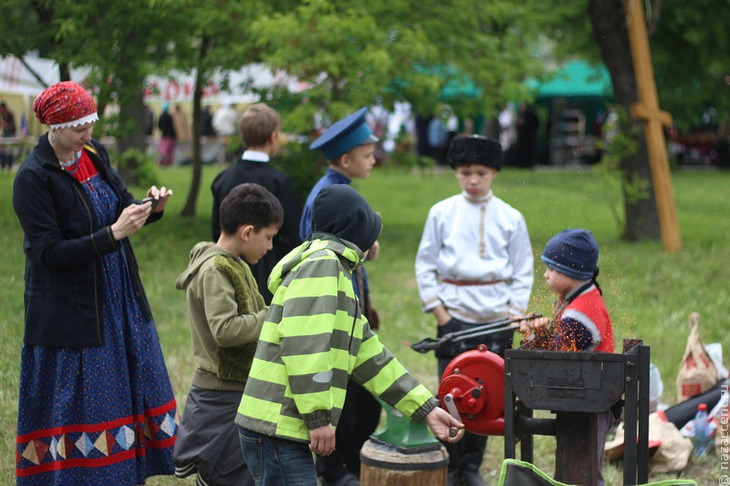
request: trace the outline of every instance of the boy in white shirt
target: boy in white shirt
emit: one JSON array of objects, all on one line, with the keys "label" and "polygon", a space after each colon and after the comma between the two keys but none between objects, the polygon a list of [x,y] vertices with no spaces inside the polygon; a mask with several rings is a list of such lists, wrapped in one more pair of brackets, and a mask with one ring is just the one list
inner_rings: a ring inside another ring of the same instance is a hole
[{"label": "boy in white shirt", "polygon": [[[447,162],[453,168],[462,192],[436,203],[429,211],[416,258],[416,276],[424,311],[433,313],[437,323],[438,337],[511,316],[523,316],[526,312],[534,277],[532,249],[524,218],[520,212],[492,194],[491,185],[502,166],[502,151],[499,142],[478,135],[454,139],[449,148]],[[447,446],[450,455],[449,484],[458,484],[461,478],[470,486],[479,486],[485,484],[478,472],[486,449],[486,437],[467,433],[459,444]],[[486,337],[463,341],[455,349],[437,350],[440,377],[451,358],[482,343],[486,344],[490,351],[502,355],[505,348],[511,347],[513,331],[507,331]]]}]

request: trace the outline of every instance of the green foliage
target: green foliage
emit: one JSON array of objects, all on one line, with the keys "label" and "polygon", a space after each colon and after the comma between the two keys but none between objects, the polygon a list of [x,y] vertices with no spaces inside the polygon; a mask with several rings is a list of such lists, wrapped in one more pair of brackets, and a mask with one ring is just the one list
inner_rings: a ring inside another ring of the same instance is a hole
[{"label": "green foliage", "polygon": [[[681,131],[686,132],[698,124],[702,112],[709,106],[715,106],[721,118],[730,116],[730,92],[727,88],[727,67],[730,63],[730,39],[726,34],[726,19],[719,13],[727,11],[730,5],[727,0],[700,0],[689,2],[682,0],[664,0],[660,2],[638,2],[644,9],[650,37],[650,46],[653,66],[661,108],[672,114],[674,122]],[[540,11],[535,16],[541,19],[546,28],[543,32],[554,56],[563,57],[581,57],[598,61],[599,57],[589,19],[588,5],[592,2],[605,2],[613,0],[583,0],[575,2],[551,0],[534,7]],[[616,8],[623,8],[624,1],[614,1]]]},{"label": "green foliage", "polygon": [[542,2],[526,0],[516,2],[506,1],[489,2],[488,6],[483,3],[470,0],[457,0],[450,2],[424,2],[415,1],[411,4],[412,12],[408,17],[420,28],[435,53],[435,57],[425,59],[424,65],[454,68],[459,76],[465,76],[476,83],[483,91],[472,99],[464,95],[442,101],[452,104],[457,114],[462,117],[479,114],[492,115],[494,107],[509,100],[525,99],[528,94],[523,84],[526,78],[533,76],[543,68],[536,54],[541,46],[540,34],[542,19],[534,13],[543,11]]},{"label": "green foliage", "polygon": [[728,0],[697,0],[690,2],[679,0],[664,0],[661,4],[661,11],[657,12],[658,20],[650,40],[660,102],[663,109],[670,112],[677,127],[684,132],[690,131],[699,123],[701,114],[708,106],[715,106],[721,118],[730,116],[730,91],[727,84],[728,67],[730,63],[730,37],[726,35],[727,25],[725,12],[730,8]]},{"label": "green foliage", "polygon": [[59,63],[61,80],[68,79],[70,65],[89,67],[90,71],[83,82],[96,96],[102,117],[107,105],[114,103],[122,116],[106,125],[104,134],[116,136],[121,147],[127,147],[137,134],[138,148],[142,148],[142,94],[145,76],[154,72],[168,55],[167,47],[187,35],[186,29],[180,29],[179,9],[171,8],[174,4],[166,0],[118,1],[114,0],[62,0],[56,1],[10,0],[10,5],[0,18],[0,30],[3,34],[0,44],[0,52],[13,54],[19,57],[35,50],[43,57],[54,59]]},{"label": "green foliage", "polygon": [[394,144],[395,148],[393,152],[389,153],[381,164],[386,167],[391,167],[420,170],[433,168],[437,165],[437,161],[431,157],[425,156],[419,156],[414,149],[416,141],[414,136],[406,131],[403,126],[395,137]]},{"label": "green foliage", "polygon": [[307,144],[291,141],[282,145],[279,154],[272,159],[272,164],[284,172],[291,178],[298,196],[303,204],[308,196],[310,191],[319,178],[323,175],[327,165],[326,161],[322,157],[320,152],[316,152],[309,149]]},{"label": "green foliage", "polygon": [[391,153],[385,161],[385,164],[389,167],[412,169],[427,169],[432,168],[436,165],[436,161],[433,158],[425,156],[419,156],[415,153],[411,151],[397,151],[392,153]]},{"label": "green foliage", "polygon": [[603,152],[601,161],[607,165],[610,169],[620,169],[622,161],[636,153],[637,147],[637,138],[640,134],[640,127],[630,119],[626,110],[622,105],[611,105],[606,108],[615,114],[616,118],[606,123],[602,129],[605,134],[604,140],[598,142],[598,146]]},{"label": "green foliage", "polygon": [[542,3],[536,16],[542,19],[544,28],[542,32],[544,42],[547,44],[547,54],[548,60],[554,56],[558,59],[569,59],[577,57],[584,58],[599,63],[600,57],[592,35],[592,28],[588,11],[588,4],[590,0],[582,0],[574,2],[553,1],[549,0]]},{"label": "green foliage", "polygon": [[325,106],[328,114],[334,121],[348,113],[353,107],[372,104],[389,76],[393,63],[385,47],[387,36],[362,4],[336,5],[337,2],[318,1],[302,3],[289,11],[261,17],[251,25],[252,32],[264,54],[264,60],[273,67],[280,68],[310,84],[307,93],[308,102],[293,107],[292,120],[305,122],[300,126],[288,126],[288,130],[299,131],[309,130],[317,110]]},{"label": "green foliage", "polygon": [[[608,108],[617,116],[613,120],[608,122],[604,127],[606,138],[598,144],[603,153],[598,167],[606,185],[615,187],[620,186],[623,194],[624,200],[629,203],[634,204],[651,197],[651,190],[650,181],[639,177],[633,177],[627,172],[621,173],[616,171],[621,168],[623,162],[636,153],[637,147],[637,140],[641,133],[640,125],[631,120],[623,105],[613,105]],[[611,201],[606,201],[611,209],[618,228],[622,228],[625,220],[620,210],[620,206]]]},{"label": "green foliage", "polygon": [[[460,117],[491,112],[495,104],[525,93],[520,81],[536,69],[537,61],[532,55],[537,45],[537,32],[528,20],[536,20],[530,11],[531,2],[490,2],[489,8],[471,0],[448,2],[405,0],[397,2],[375,1],[366,5],[335,0],[294,3],[295,8],[261,16],[251,27],[264,61],[308,83],[305,101],[292,109],[293,130],[309,130],[314,116],[321,110],[334,121],[357,107],[381,103],[388,107],[396,100],[408,100],[419,113],[433,112],[441,100],[451,104]],[[465,87],[475,83],[478,89],[467,93],[458,89],[455,96],[443,100],[445,86]],[[283,93],[277,91],[269,94],[278,96]]]},{"label": "green foliage", "polygon": [[160,179],[158,169],[154,159],[150,156],[134,148],[130,148],[123,152],[119,157],[117,165],[121,173],[129,174],[131,180],[135,181],[136,185],[141,187],[148,188],[153,185],[159,186]]},{"label": "green foliage", "polygon": [[629,178],[625,177],[623,180],[623,187],[625,198],[628,202],[637,203],[640,201],[645,200],[651,196],[651,188],[650,183],[648,180],[641,178]]},{"label": "green foliage", "polygon": [[597,171],[601,174],[602,184],[601,194],[607,207],[610,211],[616,226],[616,230],[620,232],[624,226],[624,216],[620,199],[614,196],[620,192],[622,179],[621,174],[612,168],[608,157],[604,156],[595,167]]}]

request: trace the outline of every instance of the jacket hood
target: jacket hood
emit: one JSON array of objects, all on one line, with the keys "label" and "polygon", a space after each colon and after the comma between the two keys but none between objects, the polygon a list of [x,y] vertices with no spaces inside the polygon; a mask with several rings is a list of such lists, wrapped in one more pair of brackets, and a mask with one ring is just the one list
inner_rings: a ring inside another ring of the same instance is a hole
[{"label": "jacket hood", "polygon": [[340,239],[354,243],[363,252],[369,250],[379,235],[382,227],[382,219],[378,214],[374,213],[363,197],[354,189],[348,185],[340,184],[323,187],[313,202],[312,221],[312,231],[328,233],[333,235]]},{"label": "jacket hood", "polygon": [[231,254],[222,248],[211,242],[198,242],[192,249],[190,253],[190,259],[188,267],[184,272],[179,275],[175,283],[175,287],[180,290],[185,290],[205,262],[210,258],[216,255],[226,255],[230,256]]},{"label": "jacket hood", "polygon": [[331,251],[338,255],[341,261],[353,271],[363,262],[364,258],[363,253],[356,245],[351,242],[337,238],[332,235],[324,233],[313,233],[310,238],[291,251],[278,262],[271,272],[268,283],[268,288],[273,295],[279,287],[289,272],[312,254],[325,250]]}]

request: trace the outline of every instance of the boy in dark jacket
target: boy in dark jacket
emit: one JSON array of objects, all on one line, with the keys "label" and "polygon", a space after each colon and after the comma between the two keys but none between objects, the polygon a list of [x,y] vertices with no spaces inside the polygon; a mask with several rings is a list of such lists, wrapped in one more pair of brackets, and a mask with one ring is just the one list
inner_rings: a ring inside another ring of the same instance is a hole
[{"label": "boy in dark jacket", "polygon": [[217,175],[211,187],[213,197],[212,220],[212,240],[217,241],[221,231],[219,224],[220,204],[233,187],[245,183],[256,183],[264,187],[276,197],[283,207],[284,217],[280,230],[274,239],[272,250],[257,263],[250,268],[258,285],[259,291],[268,305],[272,296],[268,291],[267,283],[270,272],[280,259],[301,242],[298,233],[298,224],[301,211],[301,205],[292,180],[288,175],[272,166],[271,160],[279,152],[282,123],[280,115],[274,109],[263,103],[258,103],[248,107],[242,116],[238,125],[240,136],[246,147],[240,159],[234,162],[226,169]]}]

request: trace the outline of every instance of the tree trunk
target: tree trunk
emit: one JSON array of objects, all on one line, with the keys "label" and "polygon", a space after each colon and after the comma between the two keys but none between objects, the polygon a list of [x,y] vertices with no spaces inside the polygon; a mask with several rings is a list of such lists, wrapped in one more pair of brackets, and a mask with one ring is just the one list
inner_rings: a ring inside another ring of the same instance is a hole
[{"label": "tree trunk", "polygon": [[[589,0],[588,10],[594,37],[604,63],[610,72],[615,100],[628,111],[631,104],[638,102],[638,97],[625,17],[625,0]],[[636,125],[641,129],[634,132],[638,134],[636,153],[622,161],[622,183],[625,218],[623,238],[632,241],[644,239],[660,239],[660,231],[656,204],[642,122],[636,121]]]},{"label": "tree trunk", "polygon": [[[120,131],[117,142],[118,153],[123,154],[127,149],[132,148],[139,150],[142,154],[146,152],[146,140],[143,129],[144,125],[144,110],[143,83],[140,79],[139,82],[121,83],[125,90],[130,89],[123,96],[120,92],[120,112],[119,116],[120,122],[125,121],[131,121],[131,123],[125,122],[125,126],[120,126]],[[120,175],[127,185],[136,185],[138,181],[136,177],[136,167],[127,166],[120,169]]]},{"label": "tree trunk", "polygon": [[[116,78],[117,96],[119,107],[118,125],[116,129],[116,147],[119,155],[131,148],[139,150],[142,154],[146,153],[146,137],[144,131],[145,122],[144,101],[145,71],[138,66],[132,50],[126,50],[122,48],[117,53],[118,67],[112,75]],[[137,163],[135,158],[128,166],[120,167],[120,175],[127,185],[136,185],[140,182],[137,177]],[[133,46],[139,45],[139,36],[135,33],[129,33],[125,39],[126,45]],[[104,83],[105,79],[101,79],[100,84]]]},{"label": "tree trunk", "polygon": [[193,111],[192,130],[193,138],[192,169],[192,178],[187,200],[181,212],[181,216],[186,217],[191,217],[195,215],[197,197],[199,193],[202,177],[201,135],[202,113],[201,107],[202,103],[202,91],[205,80],[205,71],[203,67],[203,62],[209,49],[209,40],[204,37],[200,46],[193,98]]},{"label": "tree trunk", "polygon": [[144,132],[145,117],[144,112],[144,97],[141,83],[139,87],[124,105],[120,106],[120,120],[132,120],[132,125],[120,136],[119,145],[119,149],[122,153],[129,148],[133,148],[145,153],[146,149],[146,138]]}]

